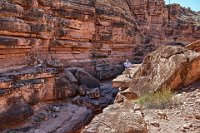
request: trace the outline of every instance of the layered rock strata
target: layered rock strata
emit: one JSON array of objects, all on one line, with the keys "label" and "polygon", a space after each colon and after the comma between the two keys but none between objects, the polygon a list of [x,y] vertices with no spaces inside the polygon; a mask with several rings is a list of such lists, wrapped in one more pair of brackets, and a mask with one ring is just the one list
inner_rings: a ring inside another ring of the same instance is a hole
[{"label": "layered rock strata", "polygon": [[175,41],[185,44],[193,41],[199,38],[199,22],[198,18],[199,14],[188,9],[183,8],[178,5],[172,5],[166,6],[163,0],[156,0],[152,1],[148,0],[143,1],[117,0],[102,1],[100,0],[80,0],[76,1],[68,0],[50,0],[46,1],[42,0],[22,0],[18,1],[14,0],[5,0],[0,2],[0,60],[1,61],[0,68],[6,68],[10,67],[37,63],[40,60],[59,60],[67,66],[74,66],[83,67],[89,72],[100,79],[109,78],[121,73],[123,69],[122,62],[127,58],[140,62],[147,53],[155,50],[158,46]]},{"label": "layered rock strata", "polygon": [[108,78],[120,73],[122,66],[118,65],[126,58],[131,58],[132,54],[131,50],[135,46],[137,29],[130,11],[127,4],[121,0],[120,1],[114,0],[113,1],[89,0],[68,1],[64,0],[48,0],[50,1],[37,0],[23,1],[7,0],[0,2],[1,9],[0,14],[0,54],[1,68],[12,66],[32,64],[39,59],[45,60],[56,59],[61,61],[67,66],[75,66],[84,67],[89,72],[99,78]]},{"label": "layered rock strata", "polygon": [[193,42],[200,38],[200,29],[199,24],[200,22],[199,17],[200,13],[192,11],[188,8],[188,9],[182,7],[178,4],[174,4],[168,5],[165,4],[164,0],[130,0],[126,0],[129,4],[129,6],[132,12],[135,17],[141,34],[140,45],[137,45],[137,47],[134,52],[134,59],[140,61],[141,61],[146,54],[154,50],[158,47],[164,44],[178,44],[185,45],[189,43]]},{"label": "layered rock strata", "polygon": [[[102,109],[113,102],[115,97],[117,93],[117,89],[112,89],[111,86],[102,86],[98,80],[88,73],[82,69],[78,68],[57,68],[27,67],[20,70],[11,71],[6,73],[1,73],[0,78],[0,116],[1,119],[0,126],[1,129],[7,129],[11,123],[12,126],[13,124],[29,120],[28,118],[33,115],[34,111],[33,107],[41,103],[45,103],[50,101],[56,103],[56,101],[61,100],[69,99],[70,105],[65,108],[70,107],[79,109],[84,111],[79,111],[74,114],[74,118],[69,117],[75,122],[73,126],[75,127],[81,124],[80,128],[90,120],[91,120],[94,114],[102,111]],[[69,126],[63,127],[62,132],[68,132],[76,130],[71,128],[70,129],[70,124]],[[69,116],[65,116],[63,121],[67,120]],[[76,104],[78,105],[72,105],[72,103]],[[72,115],[74,111],[71,110]],[[82,118],[78,115],[84,116]],[[80,107],[76,106],[79,105]]]}]

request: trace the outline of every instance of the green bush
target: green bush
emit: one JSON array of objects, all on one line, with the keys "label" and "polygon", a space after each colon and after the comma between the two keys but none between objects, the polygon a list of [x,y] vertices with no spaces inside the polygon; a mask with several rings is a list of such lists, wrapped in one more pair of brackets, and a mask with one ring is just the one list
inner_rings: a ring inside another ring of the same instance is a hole
[{"label": "green bush", "polygon": [[153,93],[148,93],[141,96],[134,102],[138,103],[141,106],[148,108],[159,108],[163,109],[169,106],[172,102],[173,95],[174,95],[170,88],[166,88],[168,89],[162,89],[162,91],[160,91]]}]

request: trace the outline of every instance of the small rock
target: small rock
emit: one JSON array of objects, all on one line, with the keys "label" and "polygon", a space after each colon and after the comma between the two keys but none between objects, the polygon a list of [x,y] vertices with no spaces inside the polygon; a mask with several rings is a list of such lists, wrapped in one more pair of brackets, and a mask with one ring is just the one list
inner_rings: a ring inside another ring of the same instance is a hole
[{"label": "small rock", "polygon": [[53,114],[52,117],[55,118],[59,116],[57,114]]},{"label": "small rock", "polygon": [[149,123],[151,124],[151,125],[155,127],[160,127],[160,124],[158,122],[154,121]]},{"label": "small rock", "polygon": [[199,120],[200,120],[200,114],[194,114],[195,118]]},{"label": "small rock", "polygon": [[182,94],[179,94],[175,95],[176,98],[178,98],[182,96]]},{"label": "small rock", "polygon": [[87,91],[87,96],[88,94],[89,98],[93,99],[101,97],[100,90],[98,87]]},{"label": "small rock", "polygon": [[200,103],[200,99],[196,99],[196,102],[199,103]]},{"label": "small rock", "polygon": [[200,129],[200,124],[193,124],[194,129]]},{"label": "small rock", "polygon": [[161,111],[157,112],[157,113],[160,117],[160,119],[164,119],[167,120],[168,118],[166,114],[167,113],[165,113]]},{"label": "small rock", "polygon": [[185,129],[181,129],[182,132],[186,132],[186,130]]},{"label": "small rock", "polygon": [[195,111],[195,110],[192,106],[191,108],[190,106],[189,111]]},{"label": "small rock", "polygon": [[134,110],[141,110],[141,106],[137,104],[134,105]]},{"label": "small rock", "polygon": [[56,106],[55,105],[52,109],[53,112],[59,112],[60,111],[60,107]]},{"label": "small rock", "polygon": [[189,129],[194,126],[190,123],[188,123],[183,125],[183,129]]}]

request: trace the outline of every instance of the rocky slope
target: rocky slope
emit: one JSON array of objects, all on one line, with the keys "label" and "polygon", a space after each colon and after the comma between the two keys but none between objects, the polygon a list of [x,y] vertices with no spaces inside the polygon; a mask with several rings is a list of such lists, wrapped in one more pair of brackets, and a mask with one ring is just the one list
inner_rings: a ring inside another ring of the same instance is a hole
[{"label": "rocky slope", "polygon": [[128,78],[123,75],[119,76],[113,80],[113,86],[125,91],[121,91],[119,95],[122,95],[129,99],[134,99],[142,95],[150,92],[154,92],[165,89],[169,88],[175,91],[183,87],[185,87],[196,81],[200,78],[199,68],[200,62],[200,53],[198,52],[199,46],[199,40],[190,44],[185,47],[179,46],[173,46],[165,45],[167,46],[162,46],[153,52],[149,53],[144,59],[142,65],[136,65],[131,68],[132,79]]},{"label": "rocky slope", "polygon": [[136,105],[132,102],[116,103],[105,109],[102,114],[96,116],[88,126],[86,126],[82,133],[126,133],[128,132],[133,133],[137,132],[138,133],[181,133],[185,132],[190,133],[200,133],[200,99],[199,82],[194,84],[189,87],[184,89],[184,91],[180,92],[173,96],[173,103],[165,107],[165,109],[147,108],[141,108],[140,106]]},{"label": "rocky slope", "polygon": [[[198,42],[196,42],[186,46],[186,48],[178,46],[164,46],[149,54],[145,59],[142,65],[138,68],[137,66],[131,70],[133,77],[132,81],[125,78],[122,75],[113,80],[113,85],[121,89],[117,96],[114,104],[104,110],[102,114],[96,116],[92,121],[82,132],[85,133],[123,133],[132,132],[145,133],[149,132],[154,133],[166,133],[175,132],[179,133],[183,132],[194,133],[198,133],[200,128],[199,129],[200,118],[199,120],[200,110],[200,93],[199,88],[200,80],[199,82],[200,76],[197,70],[199,62],[199,53],[186,49],[188,48],[196,50],[199,45]],[[157,102],[161,103],[163,102],[162,106],[152,104],[152,106],[148,106],[144,104],[140,104],[136,100],[139,96],[153,92],[159,91],[159,90],[162,85],[166,85],[163,89],[170,89],[167,87],[171,87],[171,90],[176,90],[175,94],[171,94],[171,100],[166,103],[165,104],[162,100],[167,97],[164,96],[159,98]],[[128,89],[125,87],[129,85],[131,86]],[[186,62],[183,61],[187,58]],[[162,65],[163,62],[166,65]],[[172,55],[166,57],[167,55]],[[177,64],[182,63],[179,65]]]},{"label": "rocky slope", "polygon": [[190,133],[199,133],[200,131],[200,103],[200,94],[199,85],[199,81],[195,83],[186,88],[183,88],[183,91],[180,92],[175,95],[174,94],[173,100],[173,104],[172,104],[164,109],[145,109],[143,110],[145,122],[147,123],[148,127],[148,131],[152,133],[166,133],[170,132],[181,133],[185,132]]},{"label": "rocky slope", "polygon": [[199,14],[187,9],[182,8],[178,5],[171,5],[167,6],[164,4],[164,0],[147,0],[143,1],[137,0],[132,1],[128,0],[79,0],[75,1],[71,0],[50,0],[46,1],[42,0],[19,0],[4,0],[0,2],[0,60],[1,61],[0,68],[5,68],[23,65],[32,64],[47,60],[56,59],[61,61],[67,66],[76,66],[85,68],[89,72],[100,79],[112,77],[122,72],[122,66],[121,64],[126,58],[133,59],[140,62],[145,55],[159,46],[171,42],[175,41],[185,44],[191,42],[199,38]]}]

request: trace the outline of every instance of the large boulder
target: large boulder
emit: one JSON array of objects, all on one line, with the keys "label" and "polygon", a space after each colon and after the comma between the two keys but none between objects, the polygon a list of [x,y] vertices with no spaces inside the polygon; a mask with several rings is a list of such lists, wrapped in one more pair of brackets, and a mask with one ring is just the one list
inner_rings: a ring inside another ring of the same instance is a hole
[{"label": "large boulder", "polygon": [[163,46],[146,56],[141,67],[139,69],[134,76],[130,86],[128,90],[125,91],[129,93],[124,93],[125,95],[127,94],[131,95],[130,94],[130,92],[139,96],[143,94],[148,92],[152,92],[163,89],[170,88],[173,90],[175,90],[181,87],[190,85],[193,82],[199,79],[200,77],[200,53],[186,49],[186,48],[178,46]]},{"label": "large boulder", "polygon": [[17,122],[20,122],[25,120],[33,114],[33,111],[31,107],[23,98],[23,97],[18,94],[13,94],[12,96],[4,97],[0,97],[0,127],[4,126],[5,125]]},{"label": "large boulder", "polygon": [[80,133],[147,133],[147,127],[142,114],[140,110],[136,110],[132,102],[127,104],[115,104],[110,106],[105,109],[104,109],[103,113],[96,116],[89,125],[85,127],[85,129]]},{"label": "large boulder", "polygon": [[80,85],[85,85],[89,88],[95,88],[100,86],[100,81],[95,78],[91,75],[82,69],[80,68],[75,67],[73,68],[66,69],[68,70],[72,71],[70,72],[73,73],[76,79]]}]

